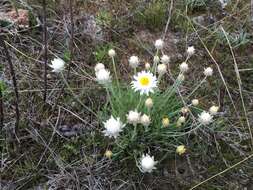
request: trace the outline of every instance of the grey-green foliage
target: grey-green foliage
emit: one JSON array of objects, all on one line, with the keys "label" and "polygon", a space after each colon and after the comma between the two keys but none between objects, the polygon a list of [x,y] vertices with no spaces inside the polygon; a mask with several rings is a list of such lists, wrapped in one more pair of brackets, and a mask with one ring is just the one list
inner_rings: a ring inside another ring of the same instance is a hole
[{"label": "grey-green foliage", "polygon": [[207,5],[208,0],[184,0],[184,2],[188,7],[190,10],[198,9],[206,7]]},{"label": "grey-green foliage", "polygon": [[247,45],[249,44],[251,40],[250,39],[250,34],[247,33],[243,31],[240,31],[236,33],[230,33],[226,32],[226,36],[225,35],[223,31],[218,30],[217,33],[217,37],[220,42],[220,43],[225,44],[227,43],[226,37],[227,36],[228,39],[233,47],[233,48],[246,46]]},{"label": "grey-green foliage", "polygon": [[[159,160],[161,160],[174,151],[176,146],[184,143],[185,132],[197,126],[193,126],[190,118],[187,119],[187,122],[180,127],[177,126],[177,121],[181,114],[181,109],[183,106],[181,99],[177,96],[177,86],[180,82],[178,81],[164,91],[157,90],[155,93],[150,95],[154,103],[153,107],[150,110],[145,107],[145,101],[147,97],[146,95],[141,96],[138,92],[133,91],[130,86],[118,89],[115,84],[108,88],[110,95],[110,99],[100,114],[101,116],[101,121],[107,120],[112,115],[115,117],[119,117],[125,123],[127,123],[126,114],[131,110],[137,109],[137,111],[143,114],[149,115],[151,119],[151,124],[147,128],[140,124],[134,126],[130,124],[126,124],[124,130],[116,140],[110,140],[108,146],[112,147],[113,155],[113,159],[120,160],[129,160],[133,164],[135,160],[141,156],[141,154],[145,153],[152,149],[152,154],[157,155]],[[170,120],[170,124],[167,128],[162,126],[162,119],[167,116]],[[201,110],[193,109],[192,112],[196,114]]]},{"label": "grey-green foliage", "polygon": [[161,0],[157,1],[153,1],[149,3],[148,4],[142,11],[138,11],[135,17],[135,21],[136,23],[144,26],[151,30],[158,30],[163,29],[163,28],[166,23],[167,18],[167,14],[166,14],[168,2],[164,0]]}]

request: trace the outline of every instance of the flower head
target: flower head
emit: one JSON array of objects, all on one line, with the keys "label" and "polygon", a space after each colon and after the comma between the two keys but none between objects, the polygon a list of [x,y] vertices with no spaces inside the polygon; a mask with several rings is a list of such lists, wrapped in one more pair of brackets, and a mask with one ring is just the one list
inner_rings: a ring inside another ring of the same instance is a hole
[{"label": "flower head", "polygon": [[195,53],[195,49],[194,46],[189,46],[187,49],[187,53],[190,57],[191,56]]},{"label": "flower head", "polygon": [[145,106],[150,109],[151,108],[153,107],[153,102],[152,98],[147,98],[145,102]]},{"label": "flower head", "polygon": [[185,78],[184,74],[180,73],[177,78],[177,80],[181,82],[185,80]]},{"label": "flower head", "polygon": [[192,105],[195,106],[197,106],[199,104],[199,100],[197,99],[193,99],[192,101]]},{"label": "flower head", "polygon": [[184,116],[180,116],[178,120],[179,123],[185,123],[186,119]]},{"label": "flower head", "polygon": [[159,39],[155,41],[155,45],[156,49],[161,50],[162,49],[164,45],[164,41],[161,39]]},{"label": "flower head", "polygon": [[188,71],[189,69],[189,67],[187,63],[186,62],[182,62],[184,63],[181,63],[179,67],[181,72],[184,73]]},{"label": "flower head", "polygon": [[133,124],[135,127],[140,121],[140,119],[141,113],[137,112],[137,110],[133,111],[131,109],[131,112],[130,110],[126,116],[127,116],[127,121],[129,124]]},{"label": "flower head", "polygon": [[103,84],[107,84],[111,82],[110,72],[108,70],[104,69],[101,69],[97,71],[96,74],[96,80],[99,82],[97,83]]},{"label": "flower head", "polygon": [[209,112],[213,115],[217,114],[217,113],[219,109],[219,107],[217,106],[212,106],[209,108]]},{"label": "flower head", "polygon": [[204,71],[204,75],[207,76],[212,76],[213,74],[213,69],[211,67],[207,67]]},{"label": "flower head", "polygon": [[163,127],[168,127],[170,123],[170,121],[168,117],[166,117],[162,119],[162,123]]},{"label": "flower head", "polygon": [[167,69],[167,65],[165,64],[159,64],[157,68],[157,71],[159,75],[162,75],[166,73]]},{"label": "flower head", "polygon": [[181,111],[184,115],[185,114],[189,112],[189,108],[187,107],[183,107],[182,109],[181,107]]},{"label": "flower head", "polygon": [[180,155],[184,154],[186,151],[186,149],[184,145],[181,145],[177,147],[176,152]]},{"label": "flower head", "polygon": [[213,118],[213,116],[209,113],[205,111],[203,111],[200,115],[199,113],[198,121],[203,125],[207,125],[211,123]]},{"label": "flower head", "polygon": [[158,64],[160,61],[160,59],[158,55],[155,55],[153,58],[153,62],[156,64]]},{"label": "flower head", "polygon": [[62,59],[58,58],[54,58],[51,62],[51,65],[48,66],[50,67],[54,70],[51,70],[56,73],[62,72],[64,69],[65,63]]},{"label": "flower head", "polygon": [[151,68],[150,63],[145,63],[145,69],[148,70]]},{"label": "flower head", "polygon": [[113,154],[111,150],[106,150],[105,155],[104,153],[105,157],[106,157],[110,159],[111,158]]},{"label": "flower head", "polygon": [[163,55],[161,58],[161,62],[164,64],[169,64],[170,60],[170,57],[167,55]]},{"label": "flower head", "polygon": [[114,49],[110,49],[108,52],[108,54],[110,57],[114,57],[116,54],[115,50]]},{"label": "flower head", "polygon": [[134,76],[134,81],[131,82],[132,86],[132,88],[136,91],[140,91],[141,96],[143,94],[144,94],[148,95],[150,92],[153,93],[155,88],[157,87],[157,80],[156,78],[151,72],[147,71],[143,71],[138,73]]},{"label": "flower head", "polygon": [[107,120],[107,121],[103,123],[105,128],[104,132],[103,130],[104,135],[109,137],[110,138],[115,137],[113,138],[117,138],[118,137],[120,132],[121,132],[125,125],[121,122],[119,117],[115,119],[112,115],[111,118]]},{"label": "flower head", "polygon": [[151,173],[152,171],[152,170],[156,169],[155,165],[157,164],[157,161],[155,161],[153,155],[152,157],[148,154],[144,155],[142,155],[142,157],[139,162],[140,166],[140,168],[141,172],[146,173],[146,172]]},{"label": "flower head", "polygon": [[98,72],[100,70],[105,69],[105,68],[104,64],[100,63],[97,63],[94,69],[95,69],[95,72]]},{"label": "flower head", "polygon": [[150,125],[151,121],[149,116],[145,114],[143,114],[140,119],[141,124],[146,127],[148,127]]},{"label": "flower head", "polygon": [[137,68],[139,64],[139,58],[136,56],[131,56],[129,59],[129,65],[133,68]]}]

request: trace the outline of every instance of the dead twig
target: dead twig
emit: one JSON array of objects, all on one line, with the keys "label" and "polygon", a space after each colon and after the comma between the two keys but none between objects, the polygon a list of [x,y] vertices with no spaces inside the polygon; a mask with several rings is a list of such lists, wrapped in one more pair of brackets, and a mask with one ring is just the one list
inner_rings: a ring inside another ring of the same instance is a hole
[{"label": "dead twig", "polygon": [[4,117],[3,102],[3,94],[2,90],[3,90],[1,86],[0,87],[0,124],[1,130],[3,127],[4,121]]},{"label": "dead twig", "polygon": [[44,51],[44,94],[43,98],[44,102],[46,102],[47,94],[47,69],[48,53],[48,44],[47,27],[47,22],[46,17],[47,19],[46,12],[46,0],[43,0],[43,6],[42,4],[43,8],[43,35],[44,49],[43,47]]},{"label": "dead twig", "polygon": [[15,123],[16,127],[15,129],[18,133],[19,125],[20,118],[19,105],[19,97],[18,88],[15,72],[11,59],[8,49],[8,47],[7,47],[3,38],[4,37],[0,35],[0,44],[2,48],[3,46],[3,50],[9,66],[10,72],[12,79],[14,90],[15,95],[16,99],[14,103],[15,104],[16,120],[16,125]]}]

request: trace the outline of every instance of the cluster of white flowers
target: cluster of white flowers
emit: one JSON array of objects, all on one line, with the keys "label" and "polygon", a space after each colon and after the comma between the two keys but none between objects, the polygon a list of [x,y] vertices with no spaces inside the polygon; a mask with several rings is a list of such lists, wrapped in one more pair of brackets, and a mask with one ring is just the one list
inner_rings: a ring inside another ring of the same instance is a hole
[{"label": "cluster of white flowers", "polygon": [[[157,39],[154,44],[157,51],[153,58],[154,65],[153,65],[152,69],[150,63],[146,62],[144,71],[137,72],[137,68],[140,64],[140,60],[137,56],[133,55],[128,60],[130,67],[134,69],[135,74],[131,83],[131,86],[134,91],[138,91],[141,95],[148,96],[158,88],[158,80],[167,72],[170,61],[170,57],[164,54],[162,50],[164,47],[164,41],[161,39]],[[132,125],[137,129],[137,125],[141,125],[145,127],[145,130],[150,128],[153,121],[150,114],[151,109],[154,105],[152,98],[147,97],[144,103],[145,109],[148,113],[142,113],[137,110],[130,110],[126,113],[124,118],[115,117],[111,116],[107,121],[103,122],[105,128],[103,131],[104,135],[110,138],[117,138],[122,131],[126,124]],[[105,85],[111,82],[110,70],[109,72],[102,63],[97,63],[94,68],[97,82],[103,85]],[[154,156],[150,156],[149,154],[143,154],[137,165],[142,172],[152,172],[156,167],[157,161],[155,161]],[[220,108],[217,106],[211,106],[208,112],[204,111],[198,115],[198,120],[201,125],[208,125],[212,123],[214,117]],[[184,81],[186,72],[189,71],[189,65],[187,61],[190,57],[194,55],[196,51],[194,47],[192,46],[187,48],[187,59],[179,65],[180,72],[177,78],[178,81]],[[181,126],[188,123],[188,115],[190,111],[190,107],[199,105],[199,99],[192,99],[191,104],[187,105],[181,109],[181,116],[176,121],[177,126]],[[53,67],[55,72],[59,72],[63,70],[59,69],[65,66],[60,60],[51,63],[57,65]],[[170,126],[170,120],[166,115],[161,122],[161,126],[166,128]],[[183,155],[186,151],[185,145],[181,145],[176,148],[176,154]],[[204,69],[204,77],[213,76],[213,70],[210,66]],[[115,50],[111,49],[107,53],[112,59],[114,65],[114,58],[116,54]],[[113,154],[110,150],[107,150],[105,154],[106,158],[111,158]],[[125,125],[121,120],[122,118],[125,123]],[[159,77],[156,77],[157,73]],[[139,110],[139,105],[137,107]]]}]

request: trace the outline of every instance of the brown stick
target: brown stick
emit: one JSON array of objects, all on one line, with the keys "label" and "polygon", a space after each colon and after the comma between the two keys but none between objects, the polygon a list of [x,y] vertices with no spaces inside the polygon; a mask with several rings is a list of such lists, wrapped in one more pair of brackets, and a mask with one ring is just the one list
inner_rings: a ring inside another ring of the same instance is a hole
[{"label": "brown stick", "polygon": [[46,12],[46,0],[43,0],[43,6],[42,4],[43,8],[43,35],[44,49],[43,47],[44,51],[44,94],[43,98],[44,102],[46,102],[47,94],[47,69],[48,53],[48,44],[47,27],[47,22],[46,17],[47,19]]},{"label": "brown stick", "polygon": [[15,72],[11,59],[8,49],[8,47],[7,47],[3,38],[4,37],[0,35],[0,44],[3,48],[5,55],[6,58],[9,66],[11,77],[12,75],[12,79],[15,95],[16,99],[14,105],[15,103],[16,120],[16,129],[15,129],[18,133],[19,127],[20,114],[19,109],[19,99],[18,86],[17,84]]},{"label": "brown stick", "polygon": [[2,90],[3,90],[0,85],[0,127],[2,130],[3,127],[4,121],[4,117],[3,102],[3,95]]}]

